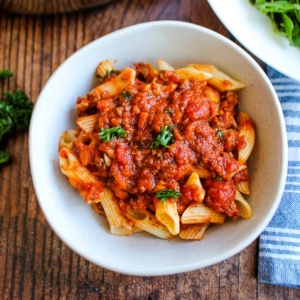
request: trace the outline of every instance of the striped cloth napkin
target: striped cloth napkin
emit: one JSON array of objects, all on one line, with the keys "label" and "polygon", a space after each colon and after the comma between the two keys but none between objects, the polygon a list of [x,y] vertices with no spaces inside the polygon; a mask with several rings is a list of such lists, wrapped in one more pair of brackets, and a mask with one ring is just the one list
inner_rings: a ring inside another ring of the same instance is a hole
[{"label": "striped cloth napkin", "polygon": [[288,155],[289,159],[288,164],[288,173],[284,193],[278,209],[268,226],[259,238],[258,280],[261,282],[296,288],[300,288],[300,82],[291,79],[283,75],[269,66],[267,72],[280,100],[285,119],[288,139]]}]

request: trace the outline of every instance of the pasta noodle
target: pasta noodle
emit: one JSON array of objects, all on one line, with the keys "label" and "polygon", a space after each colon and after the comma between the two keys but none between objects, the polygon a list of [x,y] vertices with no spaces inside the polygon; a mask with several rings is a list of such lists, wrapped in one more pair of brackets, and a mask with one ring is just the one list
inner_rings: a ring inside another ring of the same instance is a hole
[{"label": "pasta noodle", "polygon": [[212,74],[211,78],[208,80],[209,84],[217,88],[221,92],[229,90],[236,90],[244,88],[245,86],[244,84],[232,78],[226,74],[225,74],[215,67],[216,66],[210,65],[192,64],[187,66]]},{"label": "pasta noodle", "polygon": [[203,239],[204,235],[205,232],[209,225],[210,224],[198,224],[196,225],[187,225],[182,228],[179,233],[179,237],[183,239],[190,240],[199,240]]},{"label": "pasta noodle", "polygon": [[164,224],[171,234],[176,235],[179,233],[180,227],[178,211],[176,202],[172,199],[168,198],[170,199],[168,199],[164,201],[158,201],[160,200],[155,201],[156,217],[162,224]]},{"label": "pasta noodle", "polygon": [[181,220],[182,224],[195,224],[210,223],[221,224],[223,223],[225,219],[225,215],[217,213],[213,210],[203,204],[191,204],[184,212],[182,215]]},{"label": "pasta noodle", "polygon": [[126,215],[128,219],[132,221],[136,227],[140,228],[140,229],[160,238],[165,239],[171,239],[175,237],[170,233],[170,232],[163,224],[159,222],[155,216],[148,211],[146,210],[138,211],[131,209]]},{"label": "pasta noodle", "polygon": [[245,87],[244,84],[232,78],[212,65],[191,64],[175,70],[166,60],[158,59],[158,69],[152,65],[140,62],[118,71],[110,60],[105,60],[99,63],[95,73],[101,83],[83,97],[79,97],[76,102],[77,128],[63,132],[59,141],[59,161],[61,170],[72,185],[97,214],[103,215],[108,221],[111,233],[115,235],[126,236],[143,231],[163,239],[172,239],[176,237],[187,240],[202,240],[210,224],[223,224],[226,218],[252,218],[252,209],[241,193],[250,195],[249,175],[247,161],[255,144],[255,132],[254,123],[246,113],[238,111],[238,94],[234,91]]}]

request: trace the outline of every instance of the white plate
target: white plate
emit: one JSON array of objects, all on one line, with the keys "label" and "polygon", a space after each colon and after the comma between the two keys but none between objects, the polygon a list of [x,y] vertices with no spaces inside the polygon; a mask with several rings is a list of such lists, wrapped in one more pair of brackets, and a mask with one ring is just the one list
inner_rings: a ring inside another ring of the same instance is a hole
[{"label": "white plate", "polygon": [[247,0],[207,0],[212,8],[221,21],[237,40],[247,48],[251,52],[264,62],[286,75],[297,80],[300,80],[300,48],[290,46],[287,38],[273,32],[271,21],[268,17],[258,10]]},{"label": "white plate", "polygon": [[[141,24],[120,30],[97,40],[79,50],[63,63],[50,78],[39,97],[33,113],[30,129],[30,160],[33,182],[40,206],[50,225],[63,242],[80,255],[92,262],[108,269],[123,273],[137,275],[159,275],[179,273],[215,264],[239,252],[252,242],[264,229],[273,215],[280,201],[285,181],[287,164],[287,146],[284,122],[279,101],[271,84],[264,72],[248,54],[235,44],[221,35],[202,27],[187,23],[171,21],[162,21]],[[249,220],[240,219],[234,222],[227,221],[223,226],[213,226],[208,229],[205,239],[200,242],[194,242],[179,240],[168,241],[162,240],[145,233],[141,233],[126,237],[110,235],[106,219],[95,214],[89,205],[85,203],[76,190],[72,188],[64,175],[60,172],[58,160],[58,140],[63,131],[75,127],[75,105],[77,97],[85,95],[96,83],[94,72],[99,61],[106,59],[117,60],[115,68],[120,69],[142,60],[156,65],[157,58],[163,58],[176,67],[180,67],[193,62],[214,64],[225,72],[244,82],[247,86],[240,94],[240,108],[250,114],[257,126],[257,137],[255,149],[250,164],[252,194],[249,200],[254,210],[253,218]]]}]

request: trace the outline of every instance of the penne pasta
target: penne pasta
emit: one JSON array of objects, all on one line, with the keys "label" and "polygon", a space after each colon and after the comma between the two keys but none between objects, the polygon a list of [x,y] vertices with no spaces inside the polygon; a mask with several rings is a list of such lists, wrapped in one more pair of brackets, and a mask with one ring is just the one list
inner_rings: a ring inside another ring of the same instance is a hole
[{"label": "penne pasta", "polygon": [[164,225],[158,221],[156,217],[151,213],[147,210],[139,211],[133,209],[126,213],[126,217],[132,221],[134,225],[142,230],[147,232],[153,235],[163,239],[171,239],[174,237]]},{"label": "penne pasta", "polygon": [[236,190],[236,198],[235,203],[237,206],[241,211],[241,212],[240,216],[246,219],[250,219],[252,216],[252,211],[251,207],[238,190]]},{"label": "penne pasta", "polygon": [[101,202],[96,202],[98,203],[91,203],[91,206],[94,211],[99,214],[104,215],[105,215],[105,213],[101,204]]},{"label": "penne pasta", "polygon": [[213,76],[209,73],[201,70],[200,71],[194,68],[189,67],[185,67],[187,68],[178,69],[174,71],[179,77],[181,79],[189,79],[187,80],[194,79],[200,81],[208,80],[208,79],[212,77]]},{"label": "penne pasta", "polygon": [[184,224],[191,224],[210,223],[221,224],[223,223],[225,219],[225,215],[221,214],[215,212],[204,204],[200,204],[196,203],[198,204],[191,204],[183,213],[181,218],[181,222]]},{"label": "penne pasta", "polygon": [[242,193],[248,195],[250,195],[250,193],[249,180],[245,181],[241,181],[237,183],[236,184],[237,189]]},{"label": "penne pasta", "polygon": [[166,227],[172,235],[176,235],[179,233],[180,227],[179,214],[178,216],[177,205],[173,198],[169,198],[164,201],[156,200],[154,202],[156,211],[155,215],[158,220],[164,225],[166,226]]},{"label": "penne pasta", "polygon": [[205,96],[212,100],[214,102],[218,104],[220,103],[220,91],[217,89],[209,85],[208,85],[205,90]]},{"label": "penne pasta", "polygon": [[240,165],[244,164],[246,162],[250,155],[254,146],[255,140],[255,132],[253,122],[246,113],[240,112],[238,114],[238,132],[239,140],[243,141],[239,144],[238,149],[238,161]]},{"label": "penne pasta", "polygon": [[214,66],[212,65],[192,64],[190,64],[186,67],[191,67],[204,72],[211,73],[212,77],[208,79],[208,83],[213,86],[215,87],[222,92],[224,91],[233,90],[238,90],[244,88],[245,86],[244,84],[236,80],[222,72]]},{"label": "penne pasta", "polygon": [[175,69],[165,61],[160,59],[158,59],[158,66],[160,70],[172,71]]},{"label": "penne pasta", "polygon": [[250,195],[250,191],[249,174],[248,169],[246,164],[245,163],[246,168],[244,168],[242,173],[239,174],[239,172],[235,175],[237,175],[237,178],[234,177],[234,179],[237,189],[242,193],[248,195]]},{"label": "penne pasta", "polygon": [[191,225],[187,225],[182,229],[181,229],[179,233],[179,237],[182,239],[189,240],[202,240],[204,236],[204,234],[207,229],[209,225],[209,224],[195,224]]},{"label": "penne pasta", "polygon": [[78,190],[80,194],[84,197],[85,202],[89,203],[101,201],[102,186],[96,178],[91,174],[89,170],[81,165],[78,159],[71,151],[66,148],[62,148],[59,152],[59,161],[61,170],[64,175],[68,178],[71,185]]},{"label": "penne pasta", "polygon": [[98,86],[90,92],[90,94],[95,96],[96,97],[102,96],[106,94],[112,97],[117,96],[124,90],[129,86],[132,85],[135,79],[136,73],[134,69],[130,68],[124,68],[116,77]]},{"label": "penne pasta", "polygon": [[76,122],[81,129],[88,133],[92,132],[97,121],[97,115],[88,115],[90,116],[86,116],[78,118]]},{"label": "penne pasta", "polygon": [[208,178],[212,178],[213,176],[213,174],[208,170],[200,166],[196,166],[193,168],[193,172],[198,173],[196,174],[200,177],[198,178],[204,178],[202,179]]},{"label": "penne pasta", "polygon": [[126,218],[121,211],[119,206],[114,198],[113,194],[109,189],[105,188],[104,187],[101,197],[101,203],[104,211],[109,223],[110,227],[110,232],[115,235],[125,236],[129,235],[133,233],[133,229]]},{"label": "penne pasta", "polygon": [[96,76],[102,81],[111,71],[115,70],[114,66],[110,60],[105,60],[101,62],[100,62],[97,68],[96,72]]},{"label": "penne pasta", "polygon": [[245,164],[241,164],[238,166],[238,170],[229,174],[229,178],[232,178],[234,175],[247,168],[247,165]]},{"label": "penne pasta", "polygon": [[76,130],[72,129],[70,130],[64,131],[60,137],[59,144],[59,149],[65,148],[69,150],[71,150],[74,139],[75,141],[76,134]]},{"label": "penne pasta", "polygon": [[192,187],[193,191],[194,200],[197,202],[201,203],[203,200],[205,196],[205,192],[204,188],[203,188],[198,175],[196,172],[192,172],[186,183],[186,186],[191,187]]}]

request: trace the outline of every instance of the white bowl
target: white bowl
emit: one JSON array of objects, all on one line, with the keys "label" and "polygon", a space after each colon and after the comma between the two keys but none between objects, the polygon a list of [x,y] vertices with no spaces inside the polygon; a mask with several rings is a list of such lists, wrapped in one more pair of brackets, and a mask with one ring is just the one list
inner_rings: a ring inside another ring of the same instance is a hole
[{"label": "white bowl", "polygon": [[[238,253],[255,240],[267,225],[279,204],[285,183],[287,164],[287,142],[284,121],[279,101],[271,84],[264,72],[248,54],[229,40],[214,32],[196,25],[173,21],[159,21],[136,25],[110,34],[91,43],[75,53],[61,65],[48,81],[40,95],[33,113],[30,131],[30,159],[33,182],[40,206],[51,227],[63,242],[78,254],[90,261],[105,268],[126,274],[147,276],[171,274],[189,271],[208,266],[222,261]],[[251,184],[252,193],[249,200],[254,212],[252,219],[248,220],[227,221],[223,226],[210,226],[203,241],[162,240],[144,233],[135,234],[129,237],[114,236],[109,233],[106,220],[95,214],[89,205],[85,204],[76,190],[71,187],[66,178],[60,171],[58,160],[58,140],[63,131],[75,127],[75,112],[74,108],[77,97],[88,93],[96,83],[94,77],[95,69],[99,61],[106,59],[117,60],[116,67],[120,69],[135,62],[142,61],[156,64],[157,57],[164,59],[177,68],[190,63],[200,63],[213,64],[248,86],[240,92],[240,109],[248,113],[256,123],[257,138],[254,152],[250,160]]]}]

